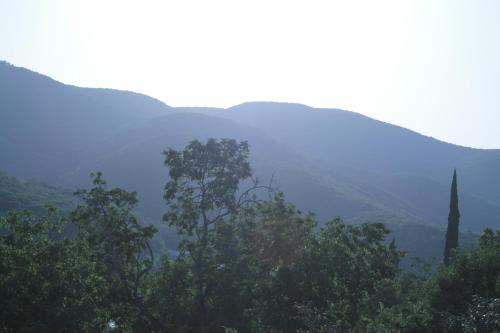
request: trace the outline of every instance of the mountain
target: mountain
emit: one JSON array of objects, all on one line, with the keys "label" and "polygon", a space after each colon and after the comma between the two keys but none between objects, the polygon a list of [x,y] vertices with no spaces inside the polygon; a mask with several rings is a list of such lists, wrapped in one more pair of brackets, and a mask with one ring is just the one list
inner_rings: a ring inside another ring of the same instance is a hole
[{"label": "mountain", "polygon": [[[159,220],[165,209],[162,197],[163,187],[167,180],[167,171],[163,164],[162,151],[168,147],[180,148],[195,138],[202,140],[211,137],[247,140],[251,146],[251,161],[256,175],[264,182],[272,178],[289,199],[305,211],[311,210],[323,221],[339,216],[350,222],[383,221],[392,225],[401,233],[401,226],[411,225],[426,233],[429,227],[441,236],[447,222],[451,176],[454,167],[458,170],[459,202],[462,216],[461,229],[479,232],[486,227],[500,228],[500,151],[475,149],[450,144],[352,112],[335,109],[317,109],[298,104],[258,102],[241,104],[227,109],[211,108],[170,107],[155,99],[136,93],[106,89],[80,88],[63,84],[42,75],[2,62],[0,69],[0,169],[22,179],[34,179],[71,189],[89,186],[89,173],[102,170],[110,184],[138,191],[141,202],[140,210],[152,220]],[[399,234],[400,238],[411,239],[411,234]]]},{"label": "mountain", "polygon": [[151,118],[168,112],[169,107],[157,100],[140,94],[106,89],[96,89],[80,88],[62,84],[45,76],[1,62],[0,67],[0,150],[2,155],[1,168],[27,178],[36,178],[44,180],[56,180],[65,173],[89,158],[94,156],[93,152],[103,139],[125,130]]},{"label": "mountain", "polygon": [[316,165],[321,165],[323,169],[322,174],[341,180],[366,192],[371,197],[375,197],[377,203],[394,211],[399,211],[405,215],[437,225],[444,225],[448,210],[449,190],[453,168],[459,169],[459,184],[463,226],[468,229],[479,231],[487,226],[500,226],[500,150],[475,149],[449,144],[400,127],[377,121],[353,112],[334,109],[316,109],[298,104],[254,103],[245,103],[217,113],[218,116],[255,127],[269,135],[280,143],[295,151]]}]

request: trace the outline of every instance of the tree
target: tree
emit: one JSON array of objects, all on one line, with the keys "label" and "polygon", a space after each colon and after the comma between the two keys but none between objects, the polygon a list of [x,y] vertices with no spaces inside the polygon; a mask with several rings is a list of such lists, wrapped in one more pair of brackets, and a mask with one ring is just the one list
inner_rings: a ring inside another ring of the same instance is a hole
[{"label": "tree", "polygon": [[258,274],[253,275],[254,283],[255,314],[260,324],[258,331],[297,332],[365,331],[367,321],[377,317],[380,310],[380,304],[387,306],[393,305],[396,288],[393,283],[398,273],[398,262],[401,252],[388,248],[384,241],[388,231],[381,223],[371,223],[355,226],[346,224],[339,219],[329,222],[317,232],[313,232],[316,222],[313,215],[303,216],[293,205],[285,204],[282,196],[277,196],[270,202],[262,205],[253,236],[248,241],[252,243],[258,266]]},{"label": "tree", "polygon": [[[254,191],[265,186],[259,186],[256,179],[252,179],[249,161],[249,145],[245,142],[239,142],[229,139],[208,139],[205,145],[197,140],[193,140],[184,150],[180,151],[169,149],[164,152],[165,158],[165,164],[169,169],[170,180],[166,183],[164,198],[168,206],[168,210],[164,215],[164,220],[171,226],[175,227],[180,234],[186,236],[179,246],[181,253],[187,255],[192,260],[192,272],[195,286],[196,306],[201,333],[208,330],[210,310],[207,303],[212,287],[208,276],[219,268],[216,263],[217,227],[234,219],[243,208],[256,200]],[[238,191],[241,181],[250,181],[251,185],[245,191]]]},{"label": "tree", "polygon": [[[442,329],[457,332],[497,332],[500,328],[500,318],[498,314],[500,295],[500,229],[495,232],[490,229],[485,229],[475,248],[468,253],[457,253],[453,261],[437,273],[435,278],[436,284],[430,296],[435,321]],[[468,329],[473,324],[474,329]],[[484,327],[491,327],[489,330]]]},{"label": "tree", "polygon": [[[147,329],[152,332],[191,332],[190,328],[193,326],[191,311],[192,300],[193,296],[189,267],[181,257],[173,260],[165,256],[161,258],[161,263],[155,271],[148,275],[149,279],[148,284],[150,291],[149,299],[154,317],[155,317],[154,327]],[[146,327],[142,327],[137,331],[145,331]]]},{"label": "tree", "polygon": [[102,314],[95,304],[101,297],[95,283],[100,279],[95,274],[92,264],[76,239],[63,235],[67,221],[61,218],[54,209],[50,209],[42,217],[36,217],[30,212],[11,212],[7,217],[0,217],[0,332],[43,332],[82,331],[103,331],[106,321],[102,320]]},{"label": "tree", "polygon": [[294,205],[286,202],[283,193],[278,193],[271,200],[257,204],[255,210],[242,241],[252,267],[252,274],[246,278],[251,284],[253,293],[250,313],[254,315],[253,321],[256,328],[251,331],[266,332],[293,332],[299,325],[295,308],[297,303],[301,303],[310,299],[309,290],[305,291],[304,285],[310,277],[303,277],[310,273],[302,269],[304,260],[314,241],[316,221],[313,214],[303,215]]},{"label": "tree", "polygon": [[450,208],[448,219],[448,225],[446,235],[446,240],[444,252],[444,263],[446,266],[449,264],[452,253],[452,251],[458,247],[459,226],[459,222],[460,216],[458,205],[458,200],[457,179],[456,170],[454,170],[453,178],[451,187]]},{"label": "tree", "polygon": [[377,317],[380,304],[387,306],[393,305],[395,291],[392,285],[398,273],[398,263],[402,253],[388,247],[385,243],[385,238],[389,232],[382,223],[367,223],[359,225],[348,225],[338,218],[329,222],[323,227],[310,247],[308,253],[300,270],[304,276],[304,284],[307,288],[305,300],[310,300],[312,305],[319,310],[330,321],[334,322],[338,331],[365,331],[366,319]]},{"label": "tree", "polygon": [[155,326],[155,321],[150,312],[146,299],[145,283],[154,263],[153,251],[148,243],[157,230],[151,225],[143,226],[132,212],[138,202],[135,192],[128,192],[119,188],[108,189],[101,173],[96,173],[93,181],[94,187],[89,190],[81,190],[76,193],[83,202],[70,213],[71,222],[78,228],[77,238],[80,242],[80,246],[88,252],[89,261],[92,262],[98,278],[95,282],[95,287],[100,288],[101,294],[100,303],[95,305],[102,308],[109,316],[108,320],[112,320],[121,328],[138,326],[144,329]]},{"label": "tree", "polygon": [[394,250],[396,250],[397,246],[396,248],[395,237],[393,237],[389,246],[389,249]]}]

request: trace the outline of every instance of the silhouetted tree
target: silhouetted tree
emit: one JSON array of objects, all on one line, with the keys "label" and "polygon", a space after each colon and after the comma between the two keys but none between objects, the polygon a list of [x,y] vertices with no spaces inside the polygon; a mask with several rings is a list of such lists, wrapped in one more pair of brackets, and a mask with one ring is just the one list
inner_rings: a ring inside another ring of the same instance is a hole
[{"label": "silhouetted tree", "polygon": [[393,237],[389,246],[389,249],[394,251],[396,250],[395,237]]},{"label": "silhouetted tree", "polygon": [[451,189],[450,208],[448,220],[448,225],[446,235],[446,240],[444,254],[444,264],[447,266],[449,263],[452,250],[458,247],[459,222],[460,216],[458,205],[458,199],[457,182],[456,169],[454,172]]},{"label": "silhouetted tree", "polygon": [[[267,187],[258,185],[256,179],[252,179],[249,157],[249,147],[247,142],[240,142],[230,139],[208,139],[206,145],[195,139],[182,151],[171,149],[165,151],[165,164],[169,169],[170,181],[166,184],[164,198],[168,206],[168,210],[163,219],[171,226],[176,228],[179,234],[187,236],[179,245],[181,253],[186,253],[192,261],[192,272],[194,280],[197,306],[196,311],[199,315],[199,332],[208,332],[209,321],[211,292],[214,288],[210,281],[210,273],[218,270],[221,266],[217,264],[217,227],[235,218],[242,209],[255,201],[254,190]],[[251,183],[250,187],[245,190],[240,190],[239,185],[243,180]]]}]

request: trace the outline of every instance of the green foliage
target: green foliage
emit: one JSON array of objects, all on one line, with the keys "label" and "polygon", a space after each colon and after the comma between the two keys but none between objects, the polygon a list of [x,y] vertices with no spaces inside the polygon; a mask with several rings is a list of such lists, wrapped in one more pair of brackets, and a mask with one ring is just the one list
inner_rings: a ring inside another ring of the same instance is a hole
[{"label": "green foliage", "polygon": [[[76,192],[81,203],[62,219],[52,208],[39,218],[28,212],[12,212],[0,220],[0,332],[105,332],[238,332],[242,333],[279,332],[321,333],[342,332],[494,332],[500,331],[500,231],[485,230],[476,247],[469,252],[457,252],[446,266],[434,272],[424,263],[421,270],[401,271],[398,265],[403,254],[394,241],[387,245],[388,230],[382,223],[348,224],[337,218],[319,228],[314,214],[304,214],[279,193],[266,200],[258,199],[254,191],[269,188],[252,181],[246,142],[212,139],[204,143],[195,140],[182,151],[171,150],[165,152],[170,179],[165,188],[165,199],[168,205],[165,221],[183,237],[176,259],[163,256],[157,261],[150,243],[156,232],[154,226],[142,224],[134,214],[138,201],[136,193],[117,188],[108,189],[101,173],[94,174],[93,188]],[[71,234],[64,232],[69,224],[75,229]],[[240,183],[249,184],[246,190],[240,190]]]},{"label": "green foliage", "polygon": [[270,201],[257,204],[242,228],[244,232],[241,238],[245,253],[252,268],[251,273],[247,274],[247,285],[252,288],[252,299],[247,310],[248,314],[252,316],[251,321],[258,331],[286,330],[292,327],[297,328],[297,321],[294,317],[294,310],[295,302],[302,299],[303,289],[299,284],[301,278],[297,270],[307,252],[308,246],[313,237],[313,229],[316,223],[312,215],[302,216],[301,212],[294,206],[285,202],[283,195],[279,193]]},{"label": "green foliage", "polygon": [[191,284],[192,279],[189,267],[185,261],[181,259],[173,261],[167,257],[163,257],[159,265],[159,269],[150,273],[147,282],[149,291],[147,297],[149,301],[151,315],[154,319],[153,325],[148,328],[155,332],[189,332],[193,325],[192,318],[192,306],[194,299]]},{"label": "green foliage", "polygon": [[[337,286],[328,290],[330,294],[327,298],[338,301],[329,302],[329,311],[337,321],[342,329],[354,329],[357,321],[362,320],[364,316],[371,317],[374,304],[381,303],[391,305],[391,297],[383,291],[390,291],[390,280],[396,276],[399,253],[386,247],[384,242],[385,236],[388,232],[382,224],[376,223],[357,226],[346,225],[339,220],[335,220],[327,225],[320,233],[317,245],[316,258],[311,261],[319,265],[319,267],[312,266],[311,270],[318,269],[325,274],[329,282],[324,286]],[[324,283],[325,279],[321,279],[317,284]]]},{"label": "green foliage", "polygon": [[53,210],[49,210],[46,215],[38,218],[27,212],[14,212],[0,219],[0,287],[0,331],[45,332],[80,331],[102,329],[105,322],[94,302],[100,298],[100,278],[94,274],[94,264],[86,255],[86,249],[78,241],[64,237],[62,233],[65,221],[60,219]]},{"label": "green foliage", "polygon": [[[107,190],[100,173],[94,177],[94,188],[77,192],[82,201],[70,214],[69,219],[60,219],[51,208],[45,216],[37,218],[26,212],[13,213],[0,220],[1,290],[2,317],[0,327],[4,331],[25,331],[42,332],[65,331],[103,331],[111,320],[123,331],[155,327],[156,323],[151,309],[153,305],[149,300],[152,293],[147,284],[153,264],[153,258],[148,242],[156,231],[152,226],[141,226],[131,211],[137,202],[136,195],[120,189]],[[76,228],[74,236],[63,233],[69,223]]]},{"label": "green foliage", "polygon": [[138,201],[135,193],[116,188],[108,190],[101,174],[97,173],[94,177],[93,183],[94,187],[90,190],[81,190],[76,193],[81,199],[83,203],[72,211],[70,217],[79,230],[77,239],[90,249],[90,260],[96,265],[96,273],[103,278],[103,288],[101,296],[101,306],[108,311],[110,316],[119,326],[140,325],[139,327],[150,327],[154,320],[149,313],[144,296],[144,286],[145,276],[153,267],[153,253],[149,241],[157,230],[152,226],[141,226],[132,212]]},{"label": "green foliage", "polygon": [[220,252],[218,247],[226,232],[232,233],[231,226],[226,226],[227,222],[233,220],[245,206],[255,200],[252,191],[258,188],[257,183],[242,193],[238,193],[240,182],[250,178],[251,174],[250,165],[248,161],[249,153],[248,143],[244,142],[238,143],[234,140],[226,139],[219,140],[210,139],[204,144],[194,139],[183,151],[170,149],[164,152],[166,158],[164,163],[169,169],[170,181],[166,184],[164,197],[168,206],[168,210],[163,219],[171,226],[175,227],[180,234],[188,236],[180,244],[181,253],[190,259],[196,296],[195,314],[197,313],[200,332],[205,332],[210,327],[211,317],[217,316],[214,307],[209,305],[216,302],[217,295],[213,294],[217,280],[213,278],[225,263],[220,263]]},{"label": "green foliage", "polygon": [[390,306],[394,304],[397,287],[393,281],[398,272],[397,266],[401,254],[394,249],[389,248],[384,244],[385,237],[388,232],[382,224],[378,223],[363,224],[358,226],[347,225],[339,219],[327,223],[315,238],[299,270],[303,274],[302,281],[304,287],[303,298],[300,302],[308,301],[313,308],[310,312],[319,314],[320,321],[328,323],[327,327],[342,331],[353,331],[364,330],[366,323],[378,315],[380,306]]},{"label": "green foliage", "polygon": [[479,297],[475,295],[472,300],[472,302],[465,313],[458,315],[450,316],[447,321],[449,327],[453,330],[459,332],[479,332],[483,333],[500,331],[500,298],[487,298]]},{"label": "green foliage", "polygon": [[431,296],[431,300],[435,316],[435,322],[440,326],[461,331],[456,327],[458,323],[465,326],[470,325],[470,321],[479,313],[490,307],[495,308],[497,303],[495,299],[500,298],[500,230],[495,233],[488,228],[480,238],[477,246],[469,253],[457,253],[456,257],[451,261],[448,267],[444,268],[437,274],[435,286]]},{"label": "green foliage", "polygon": [[294,206],[286,203],[283,193],[279,193],[269,202],[261,203],[256,207],[257,213],[255,217],[256,221],[255,230],[252,239],[255,254],[261,265],[265,270],[270,272],[279,270],[282,267],[288,267],[295,264],[302,259],[316,223],[313,215],[309,214],[305,218],[301,216],[301,212]]},{"label": "green foliage", "polygon": [[[246,142],[238,143],[234,140],[224,139],[220,141],[209,139],[205,145],[195,139],[182,152],[171,149],[164,152],[166,158],[164,163],[169,169],[170,180],[165,187],[165,199],[169,208],[163,219],[176,228],[182,233],[191,236],[194,232],[201,240],[203,229],[212,225],[225,217],[236,213],[241,204],[236,196],[240,181],[247,179],[251,176],[250,166],[248,160],[249,149]],[[219,211],[222,213],[211,216]]]},{"label": "green foliage", "polygon": [[1,171],[0,172],[0,216],[5,216],[9,210],[30,210],[42,216],[46,209],[50,205],[58,208],[64,211],[69,211],[74,205],[75,201],[70,192],[63,189],[34,182],[23,182]]},{"label": "green foliage", "polygon": [[315,231],[316,222],[313,215],[304,216],[292,205],[286,203],[282,194],[278,194],[270,201],[256,204],[235,226],[236,234],[232,239],[236,239],[233,252],[239,253],[237,257],[225,262],[224,271],[219,271],[218,280],[226,274],[224,286],[238,283],[240,303],[235,298],[233,309],[241,308],[242,302],[245,307],[240,316],[247,324],[231,325],[241,332],[254,331],[274,332],[319,331],[340,330],[344,331],[362,329],[370,319],[379,314],[379,304],[393,305],[395,290],[399,287],[392,282],[398,273],[397,266],[401,253],[386,246],[384,241],[387,231],[382,224],[367,224],[359,226],[346,225],[339,219],[333,221],[319,231]]}]

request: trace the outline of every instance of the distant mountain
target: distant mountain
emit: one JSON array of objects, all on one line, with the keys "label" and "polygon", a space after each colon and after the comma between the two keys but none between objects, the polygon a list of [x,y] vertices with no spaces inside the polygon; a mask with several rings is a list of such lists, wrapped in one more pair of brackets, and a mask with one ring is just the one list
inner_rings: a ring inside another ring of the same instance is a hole
[{"label": "distant mountain", "polygon": [[168,147],[181,148],[194,138],[223,137],[250,141],[253,170],[264,182],[272,177],[289,199],[305,211],[313,210],[321,221],[340,216],[349,222],[383,221],[395,226],[414,225],[421,229],[430,228],[441,234],[447,222],[450,185],[453,168],[458,170],[460,208],[462,215],[462,230],[480,231],[486,227],[500,228],[500,151],[466,148],[442,142],[399,127],[371,119],[352,112],[335,109],[317,109],[298,104],[257,102],[238,105],[228,109],[210,108],[174,108],[150,97],[130,92],[102,89],[81,88],[65,85],[42,75],[4,63],[0,63],[0,169],[23,179],[34,179],[71,188],[89,186],[89,173],[102,170],[111,184],[139,191],[141,211],[157,221],[165,209],[161,194],[168,177],[161,152]]},{"label": "distant mountain", "polygon": [[2,157],[0,168],[28,178],[38,178],[44,180],[56,179],[83,161],[93,157],[93,152],[103,139],[125,130],[153,117],[168,113],[170,108],[160,101],[140,94],[106,89],[96,89],[80,88],[62,84],[47,77],[22,68],[15,67],[4,62],[0,62],[0,150]]},{"label": "distant mountain", "polygon": [[460,202],[464,227],[478,232],[486,226],[500,226],[500,150],[473,149],[445,143],[400,127],[381,122],[352,112],[335,109],[315,109],[300,104],[260,103],[245,103],[217,113],[217,116],[255,127],[287,147],[294,150],[309,161],[323,168],[321,173],[361,190],[356,195],[363,196],[361,192],[376,200],[377,204],[416,219],[429,222],[436,225],[445,225],[448,212],[449,190],[452,170],[457,167],[459,174]]}]

